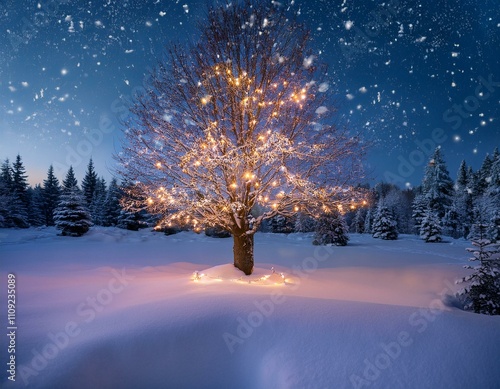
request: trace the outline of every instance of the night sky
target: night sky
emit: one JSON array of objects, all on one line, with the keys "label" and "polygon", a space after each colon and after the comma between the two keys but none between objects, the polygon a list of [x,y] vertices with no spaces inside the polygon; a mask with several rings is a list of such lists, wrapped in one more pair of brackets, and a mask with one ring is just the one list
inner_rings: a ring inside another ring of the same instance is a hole
[{"label": "night sky", "polygon": [[[416,145],[428,148],[441,147],[453,179],[463,158],[477,170],[487,152],[500,145],[500,0],[409,1],[325,0],[282,0],[284,4],[312,29],[314,56],[307,60],[328,62],[330,85],[338,105],[339,122],[364,132],[368,138],[376,141],[366,160],[372,185],[381,180],[396,182],[401,186],[419,184],[428,158]],[[54,164],[58,177],[62,178],[71,163],[80,181],[91,155],[98,172],[109,181],[114,164],[112,154],[120,150],[121,131],[119,121],[127,116],[127,103],[134,92],[140,91],[146,74],[161,56],[165,43],[197,39],[195,25],[203,18],[208,1],[150,1],[89,1],[50,0],[46,1],[0,0],[0,158],[13,160],[18,152],[22,157],[33,185],[42,181],[50,164]]]}]

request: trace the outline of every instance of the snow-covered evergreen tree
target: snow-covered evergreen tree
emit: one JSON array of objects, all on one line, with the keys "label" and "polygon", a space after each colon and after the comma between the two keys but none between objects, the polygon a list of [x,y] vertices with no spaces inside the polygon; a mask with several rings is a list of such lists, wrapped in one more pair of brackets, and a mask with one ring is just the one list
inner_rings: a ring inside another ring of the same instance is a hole
[{"label": "snow-covered evergreen tree", "polygon": [[44,202],[43,211],[45,219],[45,223],[47,226],[51,226],[55,225],[54,218],[54,212],[58,205],[60,198],[61,192],[59,182],[57,178],[54,174],[54,170],[51,164],[47,173],[47,178],[43,182],[43,194]]},{"label": "snow-covered evergreen tree", "polygon": [[370,208],[369,208],[366,213],[365,218],[364,229],[364,233],[371,234],[372,232],[372,227],[374,215],[375,212]]},{"label": "snow-covered evergreen tree", "polygon": [[122,209],[119,214],[116,226],[119,228],[135,231],[137,231],[142,228],[146,228],[147,226],[139,212],[134,212]]},{"label": "snow-covered evergreen tree", "polygon": [[110,183],[106,196],[104,204],[104,211],[103,226],[115,226],[118,222],[118,218],[120,214],[121,210],[120,202],[121,192],[117,183],[117,179],[113,178]]},{"label": "snow-covered evergreen tree", "polygon": [[348,231],[348,227],[342,214],[336,210],[322,214],[318,219],[314,236],[313,243],[315,245],[325,245],[332,244],[338,246],[346,246],[349,240]]},{"label": "snow-covered evergreen tree", "polygon": [[455,190],[458,192],[462,192],[466,190],[468,182],[468,174],[467,165],[465,160],[462,160],[457,174],[457,178],[455,186]]},{"label": "snow-covered evergreen tree", "polygon": [[454,186],[454,191],[452,199],[452,203],[443,221],[446,230],[446,234],[455,238],[466,237],[469,233],[472,222],[473,216],[472,212],[473,208],[473,203],[471,182],[473,174],[471,170],[467,166],[465,161],[462,161],[457,174],[457,179]]},{"label": "snow-covered evergreen tree", "polygon": [[19,199],[23,205],[27,212],[29,208],[30,204],[28,192],[28,186],[26,170],[22,161],[20,155],[17,155],[12,167],[12,179],[13,191]]},{"label": "snow-covered evergreen tree", "polygon": [[461,229],[461,223],[460,216],[453,205],[447,210],[443,220],[443,233],[448,236],[452,237],[456,239],[462,237],[463,233]]},{"label": "snow-covered evergreen tree", "polygon": [[73,190],[79,192],[81,195],[81,191],[78,187],[78,182],[75,176],[72,166],[71,165],[63,181],[62,186],[62,193],[64,194],[68,193]]},{"label": "snow-covered evergreen tree", "polygon": [[485,194],[491,181],[492,177],[492,171],[493,161],[491,157],[487,154],[484,159],[482,164],[480,168],[476,173],[475,178],[475,184],[473,190],[474,196],[481,196]]},{"label": "snow-covered evergreen tree", "polygon": [[96,184],[92,200],[90,204],[89,209],[91,215],[92,221],[95,225],[102,226],[105,222],[105,204],[107,193],[105,180],[101,177],[102,178],[98,178]]},{"label": "snow-covered evergreen tree", "polygon": [[22,162],[20,155],[17,155],[15,161],[12,166],[11,197],[12,196],[10,205],[11,209],[11,219],[15,227],[21,228],[25,228],[29,227],[29,218],[28,211],[30,207],[27,178],[26,171]]},{"label": "snow-covered evergreen tree", "polygon": [[98,177],[97,173],[95,171],[93,161],[91,157],[87,169],[81,185],[84,198],[87,206],[90,207],[92,201],[94,197],[94,193],[96,189]]},{"label": "snow-covered evergreen tree", "polygon": [[281,215],[277,215],[271,219],[271,231],[274,233],[286,233],[286,234],[294,232],[295,226],[295,222],[294,218]]},{"label": "snow-covered evergreen tree", "polygon": [[373,222],[372,233],[373,238],[380,238],[386,240],[396,240],[398,237],[397,223],[392,214],[388,208],[380,204]]},{"label": "snow-covered evergreen tree", "polygon": [[487,233],[489,226],[490,218],[489,209],[489,205],[487,199],[483,198],[479,198],[475,200],[473,211],[473,223],[469,233],[466,238],[469,240],[474,241],[487,238]]},{"label": "snow-covered evergreen tree", "polygon": [[220,227],[209,227],[205,229],[205,235],[210,237],[219,238],[229,238],[231,237],[231,233],[227,231]]},{"label": "snow-covered evergreen tree", "polygon": [[494,202],[500,209],[500,153],[498,149],[499,148],[495,148],[492,159],[491,173],[488,185],[487,192],[488,196],[495,196],[499,201]]},{"label": "snow-covered evergreen tree", "polygon": [[295,220],[295,224],[294,228],[295,232],[301,232],[305,233],[308,232],[312,232],[315,230],[317,221],[312,217],[302,212],[299,212],[296,217]]},{"label": "snow-covered evergreen tree", "polygon": [[490,240],[494,243],[500,243],[500,209],[499,211],[498,209],[494,211],[492,216],[490,222],[488,230],[488,236]]},{"label": "snow-covered evergreen tree", "polygon": [[61,196],[59,204],[54,213],[54,218],[56,227],[61,230],[61,235],[66,236],[80,236],[88,232],[92,224],[91,220],[85,205],[85,201],[78,187],[72,166],[70,168],[63,183],[63,193]]},{"label": "snow-covered evergreen tree", "polygon": [[0,227],[5,228],[9,228],[14,226],[11,215],[12,213],[12,175],[10,163],[7,158],[2,164],[0,171]]},{"label": "snow-covered evergreen tree", "polygon": [[37,185],[33,188],[29,188],[28,191],[30,198],[30,204],[31,204],[28,215],[29,219],[29,225],[37,227],[45,225],[44,204],[43,188],[39,185]]},{"label": "snow-covered evergreen tree", "polygon": [[473,248],[466,249],[474,255],[469,260],[475,262],[480,262],[475,266],[466,265],[464,267],[473,271],[473,273],[456,282],[468,284],[462,290],[458,292],[458,296],[464,301],[464,309],[483,314],[496,315],[500,315],[500,246],[492,243],[486,237],[487,225],[479,223],[476,227],[477,234],[472,242]]},{"label": "snow-covered evergreen tree", "polygon": [[364,233],[365,231],[365,216],[367,212],[364,208],[359,208],[356,212],[352,222],[350,230],[355,233]]},{"label": "snow-covered evergreen tree", "polygon": [[453,182],[449,175],[445,162],[441,154],[439,146],[435,151],[426,168],[422,185],[423,194],[428,201],[431,208],[435,211],[439,218],[444,217],[445,212],[450,205],[453,193]]},{"label": "snow-covered evergreen tree", "polygon": [[413,214],[412,212],[412,217],[414,221],[414,225],[415,231],[418,235],[420,233],[420,229],[422,221],[425,216],[426,211],[429,203],[427,198],[424,195],[420,194],[415,196],[412,206]]},{"label": "snow-covered evergreen tree", "polygon": [[421,222],[420,233],[420,237],[427,242],[436,243],[442,241],[441,235],[442,231],[439,219],[435,213],[430,209],[428,209],[424,217]]}]

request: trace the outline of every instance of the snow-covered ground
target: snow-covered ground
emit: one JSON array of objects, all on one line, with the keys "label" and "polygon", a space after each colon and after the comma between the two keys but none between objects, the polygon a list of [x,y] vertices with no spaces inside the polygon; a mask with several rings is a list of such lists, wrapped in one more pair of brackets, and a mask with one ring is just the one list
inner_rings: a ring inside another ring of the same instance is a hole
[{"label": "snow-covered ground", "polygon": [[[353,235],[347,247],[314,247],[308,234],[256,234],[256,272],[250,277],[241,276],[232,266],[232,242],[189,233],[167,236],[147,231],[133,232],[110,228],[94,228],[82,238],[58,237],[54,228],[22,230],[0,230],[1,298],[2,326],[6,329],[6,296],[7,274],[14,273],[16,277],[17,307],[16,355],[17,371],[15,383],[8,381],[6,369],[2,369],[1,386],[7,388],[176,388],[489,388],[500,388],[500,318],[473,314],[454,308],[447,297],[455,290],[454,280],[465,274],[468,242],[451,240],[438,244],[427,244],[413,236],[402,236],[396,241],[383,241],[363,235]],[[7,361],[8,336],[1,337],[0,362],[5,368]]]}]

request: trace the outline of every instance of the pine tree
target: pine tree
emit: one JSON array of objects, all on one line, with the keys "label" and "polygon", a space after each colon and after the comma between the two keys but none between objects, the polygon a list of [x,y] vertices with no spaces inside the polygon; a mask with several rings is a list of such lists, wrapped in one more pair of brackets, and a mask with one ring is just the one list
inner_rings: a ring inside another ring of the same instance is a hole
[{"label": "pine tree", "polygon": [[288,217],[282,215],[278,215],[271,219],[271,229],[273,233],[284,233],[286,234],[294,232],[294,226],[295,222],[294,218]]},{"label": "pine tree", "polygon": [[461,227],[461,222],[459,214],[456,210],[453,203],[451,208],[447,210],[445,216],[443,220],[444,232],[445,235],[452,237],[456,239],[464,236]]},{"label": "pine tree", "polygon": [[71,166],[63,182],[63,192],[58,206],[55,211],[54,218],[56,227],[61,230],[61,235],[66,236],[80,236],[88,232],[92,224],[90,217],[85,206],[85,201],[78,188],[72,167]]},{"label": "pine tree", "polygon": [[474,195],[477,196],[482,196],[486,191],[492,179],[492,169],[493,161],[488,153],[484,159],[480,169],[476,172],[475,186],[473,187]]},{"label": "pine tree", "polygon": [[0,172],[0,227],[5,228],[14,227],[12,220],[11,215],[12,208],[11,208],[13,200],[12,199],[12,174],[9,160],[7,158],[2,164]]},{"label": "pine tree", "polygon": [[445,217],[444,216],[446,209],[450,206],[453,193],[453,182],[450,177],[444,160],[441,154],[439,146],[435,151],[426,169],[422,185],[423,194],[429,202],[430,207],[435,211],[439,218]]},{"label": "pine tree", "polygon": [[43,195],[44,203],[43,210],[45,219],[45,223],[47,226],[51,226],[55,225],[54,218],[54,213],[60,200],[61,191],[58,179],[55,177],[54,172],[53,166],[51,165],[47,173],[47,178],[43,182]]},{"label": "pine tree", "polygon": [[93,199],[97,184],[98,177],[95,171],[93,162],[91,158],[87,167],[86,173],[82,181],[82,185],[81,185],[84,198],[85,198],[86,204],[89,208]]},{"label": "pine tree", "polygon": [[470,230],[469,234],[467,235],[467,239],[473,241],[484,239],[487,237],[487,231],[489,227],[489,209],[487,199],[481,198],[476,200],[474,205],[473,212],[473,223]]},{"label": "pine tree", "polygon": [[71,191],[75,191],[80,192],[80,190],[78,187],[78,182],[75,176],[72,166],[70,166],[70,167],[63,182],[62,193],[65,194]]},{"label": "pine tree", "polygon": [[316,220],[312,217],[302,212],[299,212],[296,217],[295,221],[295,225],[294,228],[295,232],[301,232],[305,233],[314,231],[316,227]]},{"label": "pine tree", "polygon": [[454,190],[451,205],[445,216],[444,224],[446,229],[446,233],[454,238],[465,237],[468,235],[472,222],[472,211],[473,207],[472,200],[473,173],[471,169],[467,167],[465,161],[462,161],[457,174],[457,178],[454,186]]},{"label": "pine tree", "polygon": [[414,223],[415,232],[419,234],[421,226],[422,221],[425,216],[426,211],[429,205],[428,199],[424,195],[418,194],[415,198],[412,205],[412,209],[413,211],[412,216]]},{"label": "pine tree", "polygon": [[106,196],[104,204],[104,211],[103,226],[116,226],[121,210],[120,202],[121,192],[117,183],[117,179],[113,178],[110,183]]},{"label": "pine tree", "polygon": [[30,207],[28,216],[29,218],[29,225],[37,227],[45,225],[44,206],[44,201],[43,190],[40,185],[37,185],[33,188],[29,188],[28,191],[30,198],[31,207]]},{"label": "pine tree", "polygon": [[487,191],[490,196],[498,196],[500,193],[500,154],[497,147],[495,149],[492,159],[491,174],[489,182]]},{"label": "pine tree", "polygon": [[466,190],[468,182],[468,173],[467,166],[465,160],[462,160],[457,174],[457,178],[455,186],[455,190],[460,193]]},{"label": "pine tree", "polygon": [[372,209],[368,209],[365,217],[364,230],[365,233],[370,234],[372,233],[372,228],[374,213]]},{"label": "pine tree", "polygon": [[20,155],[16,155],[16,160],[13,164],[12,171],[12,188],[24,206],[27,212],[30,205],[29,197],[28,192],[28,187],[27,176],[26,171],[21,159]]},{"label": "pine tree", "polygon": [[139,229],[147,227],[147,224],[143,220],[142,215],[138,212],[133,212],[123,209],[122,209],[119,214],[116,227],[120,228],[134,231],[138,231]]},{"label": "pine tree", "polygon": [[12,184],[11,188],[12,200],[11,204],[12,212],[12,220],[15,226],[19,228],[25,228],[29,227],[29,220],[28,211],[30,207],[27,178],[26,171],[22,162],[20,155],[17,155],[12,167]]},{"label": "pine tree", "polygon": [[495,210],[491,219],[488,231],[488,235],[490,240],[495,243],[499,243],[500,241],[500,210],[496,209],[498,210]]},{"label": "pine tree", "polygon": [[420,232],[420,237],[427,242],[437,243],[442,241],[441,233],[442,231],[439,219],[434,213],[431,209],[428,209],[421,223]]},{"label": "pine tree", "polygon": [[96,225],[102,226],[105,222],[105,203],[107,194],[106,187],[106,183],[103,177],[97,179],[96,186],[94,191],[93,198],[89,207],[90,213],[92,218],[92,222]]},{"label": "pine tree", "polygon": [[380,238],[386,240],[395,240],[398,238],[397,223],[394,219],[393,215],[387,207],[380,205],[377,211],[377,213],[374,219],[372,231],[372,236],[375,238]]},{"label": "pine tree", "polygon": [[364,233],[365,231],[365,220],[366,210],[359,208],[356,212],[354,218],[352,222],[351,229],[354,233]]},{"label": "pine tree", "polygon": [[336,210],[323,214],[319,217],[313,240],[313,245],[325,245],[332,244],[338,246],[346,246],[349,240],[348,231],[348,227],[343,216],[337,211]]},{"label": "pine tree", "polygon": [[476,313],[495,315],[500,315],[500,246],[492,243],[486,237],[486,233],[487,225],[480,223],[475,230],[479,233],[472,241],[473,248],[466,249],[474,255],[468,261],[479,262],[479,265],[475,266],[466,265],[464,267],[473,271],[473,273],[457,281],[457,283],[468,283],[462,290],[458,292],[458,296],[464,301],[464,310],[472,310]]}]

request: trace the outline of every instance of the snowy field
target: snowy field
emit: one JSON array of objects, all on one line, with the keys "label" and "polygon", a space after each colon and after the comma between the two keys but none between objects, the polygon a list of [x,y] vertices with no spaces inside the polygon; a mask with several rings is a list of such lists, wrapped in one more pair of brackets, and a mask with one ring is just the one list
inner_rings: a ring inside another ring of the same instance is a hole
[{"label": "snowy field", "polygon": [[352,235],[348,247],[314,247],[308,234],[256,234],[256,270],[254,276],[242,277],[232,268],[232,242],[189,233],[167,236],[147,231],[134,232],[110,228],[94,228],[82,238],[57,237],[55,229],[0,230],[1,295],[2,325],[5,329],[7,274],[16,274],[17,310],[16,356],[17,370],[15,383],[6,380],[8,337],[1,338],[2,388],[131,388],[236,388],[240,389],[315,388],[500,388],[500,318],[473,314],[456,309],[450,296],[456,288],[453,281],[466,273],[468,242],[448,240],[440,244],[427,244],[413,236],[402,236],[396,241],[382,241],[363,235]]}]

